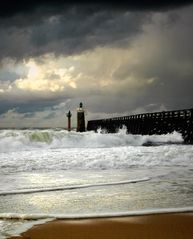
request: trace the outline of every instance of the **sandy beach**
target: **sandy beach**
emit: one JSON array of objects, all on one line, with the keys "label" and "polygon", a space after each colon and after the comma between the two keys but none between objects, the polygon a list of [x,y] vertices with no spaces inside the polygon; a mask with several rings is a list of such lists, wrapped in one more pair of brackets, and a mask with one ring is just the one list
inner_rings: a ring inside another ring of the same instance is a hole
[{"label": "sandy beach", "polygon": [[25,232],[19,237],[13,237],[9,239],[88,239],[102,239],[109,238],[113,239],[117,238],[122,239],[128,238],[137,239],[139,238],[144,239],[186,239],[193,239],[193,213],[177,213],[173,214],[162,214],[135,216],[111,218],[93,219],[60,220],[56,220],[40,225],[35,226]]}]

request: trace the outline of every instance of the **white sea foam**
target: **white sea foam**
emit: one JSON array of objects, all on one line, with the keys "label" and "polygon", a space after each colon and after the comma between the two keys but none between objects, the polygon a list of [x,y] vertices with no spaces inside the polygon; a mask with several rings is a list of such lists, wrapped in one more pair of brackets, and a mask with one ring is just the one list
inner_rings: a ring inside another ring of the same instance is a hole
[{"label": "white sea foam", "polygon": [[0,173],[32,172],[41,171],[43,170],[44,172],[62,170],[100,170],[123,169],[139,166],[147,167],[152,166],[182,166],[193,167],[193,147],[189,145],[165,145],[157,147],[143,147],[139,146],[135,147],[131,146],[127,146],[107,148],[99,149],[101,148],[87,148],[49,149],[26,151],[21,151],[1,153],[0,164]]},{"label": "white sea foam", "polygon": [[145,209],[141,210],[129,211],[110,213],[101,213],[93,214],[95,213],[89,214],[30,214],[10,213],[0,213],[0,219],[14,219],[31,220],[50,219],[48,218],[57,219],[82,219],[97,218],[101,218],[120,217],[132,216],[145,215],[161,214],[168,213],[186,213],[193,212],[193,207],[182,207],[178,208],[171,208]]},{"label": "white sea foam", "polygon": [[8,220],[0,221],[0,239],[6,239],[14,236],[15,237],[19,237],[21,234],[22,233],[26,231],[32,227],[36,225],[43,224],[47,222],[54,220],[50,218],[43,219],[31,220],[20,220],[20,217],[19,220]]},{"label": "white sea foam", "polygon": [[1,153],[0,158],[0,174],[8,173],[44,171],[45,172],[61,170],[100,170],[123,169],[139,166],[147,167],[152,166],[180,166],[193,167],[193,147],[190,145],[163,145],[158,147],[126,146],[106,148],[70,148],[48,149],[8,152]]},{"label": "white sea foam", "polygon": [[57,148],[105,148],[123,146],[138,146],[146,144],[150,142],[154,144],[167,143],[182,143],[183,141],[182,136],[176,132],[171,133],[173,134],[147,136],[126,134],[126,129],[119,130],[119,132],[115,134],[104,134],[100,132],[96,133],[92,132],[79,133],[74,131],[70,132],[63,130],[56,130],[51,129],[47,130],[0,130],[0,152],[6,152],[30,150],[36,149]]},{"label": "white sea foam", "polygon": [[[0,161],[0,172],[5,173],[16,172],[20,171],[25,172],[40,170],[44,169],[45,171],[63,169],[61,170],[76,169],[118,169],[130,167],[134,165],[158,165],[162,163],[166,164],[173,161],[182,164],[186,161],[188,164],[192,159],[191,155],[192,151],[189,147],[188,151],[185,146],[181,145],[180,154],[178,147],[169,148],[171,143],[178,144],[183,142],[181,135],[176,132],[166,135],[157,135],[147,136],[126,134],[126,129],[121,130],[115,134],[108,134],[89,132],[82,133],[70,132],[63,130],[56,130],[51,129],[47,130],[0,130],[0,152],[1,156]],[[153,150],[152,147],[140,147],[145,144],[147,145],[151,143],[155,145],[162,145],[163,148]],[[184,161],[181,157],[182,150]]]}]

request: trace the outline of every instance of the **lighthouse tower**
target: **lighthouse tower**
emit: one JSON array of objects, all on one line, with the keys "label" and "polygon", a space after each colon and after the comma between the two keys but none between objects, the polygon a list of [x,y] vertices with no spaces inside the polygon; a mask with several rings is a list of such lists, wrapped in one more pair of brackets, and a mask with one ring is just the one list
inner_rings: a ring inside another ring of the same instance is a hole
[{"label": "lighthouse tower", "polygon": [[79,105],[79,108],[77,110],[77,132],[85,132],[85,112],[83,108],[83,104],[82,101]]},{"label": "lighthouse tower", "polygon": [[66,114],[66,115],[68,119],[68,131],[71,131],[71,117],[72,115],[70,111]]}]

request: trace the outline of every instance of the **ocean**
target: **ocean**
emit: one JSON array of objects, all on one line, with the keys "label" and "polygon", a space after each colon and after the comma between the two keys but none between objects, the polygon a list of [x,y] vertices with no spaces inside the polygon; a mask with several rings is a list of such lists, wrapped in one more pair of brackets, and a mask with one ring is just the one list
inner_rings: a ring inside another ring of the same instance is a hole
[{"label": "ocean", "polygon": [[183,144],[182,136],[175,131],[171,134],[146,136],[127,134],[124,128],[115,134],[106,134],[101,131],[80,133],[73,131],[69,132],[61,129],[31,130],[0,130],[0,239],[4,239],[20,233],[33,225],[59,218],[101,217],[105,216],[130,215],[168,211],[193,211],[193,146]]}]

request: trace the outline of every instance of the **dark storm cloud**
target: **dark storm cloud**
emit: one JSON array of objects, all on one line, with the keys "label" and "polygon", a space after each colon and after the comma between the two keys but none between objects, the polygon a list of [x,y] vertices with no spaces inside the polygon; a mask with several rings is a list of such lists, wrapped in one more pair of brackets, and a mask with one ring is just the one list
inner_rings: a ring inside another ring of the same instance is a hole
[{"label": "dark storm cloud", "polygon": [[[166,108],[170,110],[175,109],[192,108],[193,96],[191,92],[193,88],[193,54],[192,56],[193,48],[193,35],[192,26],[193,20],[192,16],[193,12],[193,7],[182,10],[175,21],[171,20],[170,13],[167,14],[167,19],[163,14],[156,18],[155,15],[151,23],[146,28],[141,36],[141,39],[139,45],[139,49],[135,48],[139,55],[139,62],[136,64],[125,62],[120,66],[114,74],[114,78],[120,81],[125,81],[132,72],[141,82],[149,80],[149,84],[145,84],[142,89],[138,93],[137,101],[132,103],[132,107],[136,108],[140,105],[147,105],[153,103],[159,105],[164,104]],[[174,12],[172,12],[173,17]]]},{"label": "dark storm cloud", "polygon": [[[80,71],[83,75],[76,90],[50,93],[46,92],[30,92],[18,89],[13,85],[12,90],[0,93],[0,113],[16,108],[18,113],[42,111],[49,107],[51,111],[53,106],[65,101],[69,98],[75,103],[70,103],[69,109],[75,109],[80,100],[86,103],[88,111],[96,113],[118,114],[130,113],[140,111],[156,111],[163,108],[169,109],[192,108],[193,96],[192,92],[193,86],[193,43],[192,19],[193,7],[172,10],[189,4],[193,1],[155,1],[156,5],[149,1],[144,1],[139,6],[139,0],[132,4],[120,2],[111,4],[96,2],[91,5],[87,3],[81,5],[80,1],[62,4],[57,1],[43,1],[35,2],[27,1],[13,5],[7,10],[0,8],[0,59],[10,57],[19,60],[30,57],[40,56],[49,53],[66,56],[89,51],[88,57],[93,52],[94,61],[83,61],[84,66],[80,65]],[[1,71],[0,78],[0,83],[17,80],[18,76],[14,73]],[[103,46],[100,51],[105,51],[106,45],[111,47],[106,57],[95,48]],[[108,67],[114,70],[112,75],[108,74],[102,78]],[[107,81],[111,82],[106,88],[100,85],[100,81]],[[113,49],[122,49],[121,53],[113,54]],[[130,59],[123,55],[124,51],[131,55]],[[57,75],[52,74],[49,80],[56,79]],[[124,59],[117,64],[116,58]],[[99,65],[92,69],[92,64]],[[87,81],[89,74],[94,74]],[[84,72],[83,68],[91,69]],[[41,61],[42,57],[34,59]]]},{"label": "dark storm cloud", "polygon": [[[27,14],[31,12],[37,11],[38,8],[46,12],[52,12],[56,11],[59,12],[64,8],[68,8],[69,6],[76,5],[83,5],[81,6],[89,5],[91,6],[91,1],[87,0],[32,0],[24,1],[26,0],[12,1],[8,0],[1,3],[0,15],[2,18],[9,17],[14,15],[23,13]],[[121,9],[126,8],[130,10],[137,10],[141,11],[150,10],[165,10],[174,8],[186,5],[193,2],[190,0],[176,0],[172,1],[156,0],[158,1],[146,0],[125,1],[123,0],[119,1],[97,0],[93,0],[92,5],[98,6],[102,4],[103,7]]]},{"label": "dark storm cloud", "polygon": [[49,1],[43,0],[37,1],[7,1],[3,3],[0,9],[0,33],[1,37],[0,44],[0,59],[8,57],[19,59],[41,55],[47,53],[51,53],[69,55],[79,53],[83,51],[92,49],[97,46],[104,46],[110,44],[122,45],[141,30],[141,26],[147,15],[147,12],[151,10],[156,11],[161,11],[187,5],[193,2],[188,0],[182,1],[138,1],[93,1],[92,4],[88,1],[67,1],[51,0]]},{"label": "dark storm cloud", "polygon": [[[15,26],[8,25],[0,28],[1,41],[0,42],[0,58],[9,57],[19,59],[26,58],[32,56],[38,56],[47,53],[63,54],[66,55],[77,54],[83,51],[92,49],[98,46],[104,46],[110,44],[123,45],[131,36],[131,38],[141,30],[141,26],[147,14],[139,13],[105,11],[107,10],[100,11],[98,10],[85,14],[83,8],[67,9],[62,15],[51,16],[46,18],[38,24],[34,23],[29,25],[16,25],[17,21],[17,16],[13,17]],[[23,18],[24,23],[29,21]]]}]

